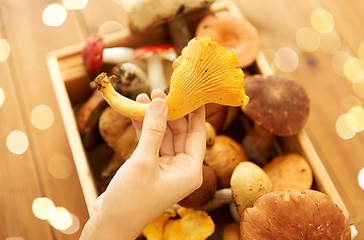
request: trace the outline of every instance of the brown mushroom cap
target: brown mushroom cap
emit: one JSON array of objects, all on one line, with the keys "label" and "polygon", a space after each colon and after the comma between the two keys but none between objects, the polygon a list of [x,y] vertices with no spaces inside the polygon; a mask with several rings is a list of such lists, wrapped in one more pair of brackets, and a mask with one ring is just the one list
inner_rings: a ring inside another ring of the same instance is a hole
[{"label": "brown mushroom cap", "polygon": [[308,118],[310,105],[309,97],[301,84],[296,81],[277,75],[265,76],[257,74],[246,77],[244,82],[244,86],[246,93],[249,97],[250,101],[248,105],[243,110],[244,114],[254,122],[270,133],[280,136],[288,136],[296,134],[303,128]]},{"label": "brown mushroom cap", "polygon": [[177,203],[180,205],[184,207],[191,208],[198,208],[204,205],[209,201],[211,200],[215,193],[217,188],[217,183],[216,176],[213,170],[207,166],[203,164],[203,182],[201,186],[193,192],[179,202]]},{"label": "brown mushroom cap", "polygon": [[225,11],[221,11],[205,16],[199,23],[194,34],[198,37],[210,36],[212,40],[217,42],[221,46],[225,48],[229,51],[234,51],[236,54],[239,61],[238,67],[244,68],[252,64],[256,60],[260,47],[260,38],[257,29],[246,19],[235,15],[230,12]]},{"label": "brown mushroom cap", "polygon": [[351,239],[351,233],[348,219],[344,215],[342,211],[326,194],[313,190],[294,190],[290,191],[281,191],[265,194],[260,197],[254,202],[254,206],[245,210],[241,218],[240,227],[240,240],[251,239],[278,239],[282,240],[301,239]]}]

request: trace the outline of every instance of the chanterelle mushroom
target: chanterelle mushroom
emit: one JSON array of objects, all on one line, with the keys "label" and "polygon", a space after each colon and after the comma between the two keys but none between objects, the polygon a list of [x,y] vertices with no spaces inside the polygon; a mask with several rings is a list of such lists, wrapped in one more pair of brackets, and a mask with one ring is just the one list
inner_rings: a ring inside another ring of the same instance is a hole
[{"label": "chanterelle mushroom", "polygon": [[240,240],[263,239],[278,239],[282,240],[301,239],[340,239],[347,240],[351,239],[351,232],[348,219],[344,215],[342,211],[326,194],[313,190],[293,190],[291,191],[281,191],[268,193],[263,195],[256,200],[253,207],[245,210],[241,218],[240,227]]},{"label": "chanterelle mushroom", "polygon": [[[243,87],[244,77],[243,71],[239,68],[235,67],[238,61],[234,52],[230,52],[221,47],[216,43],[211,41],[209,37],[199,38],[195,37],[189,42],[188,46],[183,49],[181,55],[173,63],[174,71],[171,77],[170,86],[170,90],[165,100],[169,108],[169,120],[174,120],[182,117],[203,105],[212,102],[224,105],[244,107],[248,103],[249,99],[246,95]],[[117,110],[120,114],[139,121],[143,120],[148,104],[137,103],[117,93],[110,83],[110,79],[104,72],[94,79],[99,89],[110,106]]]}]

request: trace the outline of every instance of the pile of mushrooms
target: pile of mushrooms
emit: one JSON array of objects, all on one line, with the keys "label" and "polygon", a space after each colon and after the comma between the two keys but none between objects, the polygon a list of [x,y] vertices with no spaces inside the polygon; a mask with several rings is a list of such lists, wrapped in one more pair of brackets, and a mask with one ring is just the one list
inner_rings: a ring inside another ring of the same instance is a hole
[{"label": "pile of mushrooms", "polygon": [[[169,120],[181,118],[201,106],[206,105],[207,148],[203,166],[203,184],[156,219],[140,234],[148,240],[161,239],[205,239],[213,235],[215,228],[214,220],[209,213],[224,206],[229,206],[231,216],[235,221],[227,223],[222,234],[223,240],[250,239],[330,239],[334,236],[350,239],[356,236],[351,232],[349,221],[327,195],[311,189],[313,181],[312,169],[303,156],[297,153],[290,153],[278,156],[272,156],[272,139],[276,136],[291,136],[300,132],[308,119],[309,101],[307,93],[296,81],[277,75],[270,76],[252,75],[245,78],[242,68],[248,67],[255,61],[260,45],[258,31],[245,19],[239,18],[225,11],[205,16],[197,26],[194,39],[189,32],[182,39],[171,44],[145,46],[136,49],[120,48],[105,49],[101,39],[90,36],[83,52],[85,66],[91,74],[99,73],[94,82],[97,89],[77,113],[80,132],[86,146],[94,146],[94,136],[99,135],[114,152],[113,156],[107,166],[102,172],[103,190],[117,170],[130,156],[138,142],[130,119],[142,121],[148,105],[136,102],[135,98],[140,93],[149,93],[156,88],[168,91],[166,99],[169,109]],[[132,1],[130,16],[131,29],[135,32],[140,32],[162,23],[183,25],[182,13],[207,6],[213,1],[186,1],[173,5],[170,0],[142,1]],[[252,127],[246,130],[243,139],[235,139],[227,134],[224,124],[239,120],[236,113],[247,118]],[[169,81],[165,78],[162,60],[172,61],[173,73]],[[110,75],[101,71],[104,64],[115,64]],[[164,14],[154,11],[153,4],[165,4]],[[240,110],[229,116],[229,108]],[[235,26],[234,31],[226,27],[226,23]],[[177,58],[177,54],[182,48],[181,55]]]}]

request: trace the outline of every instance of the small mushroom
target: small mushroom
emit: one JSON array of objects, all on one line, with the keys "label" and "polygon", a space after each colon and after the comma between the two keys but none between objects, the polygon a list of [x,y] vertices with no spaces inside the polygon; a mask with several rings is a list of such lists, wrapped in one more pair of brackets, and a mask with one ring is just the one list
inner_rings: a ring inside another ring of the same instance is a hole
[{"label": "small mushroom", "polygon": [[[235,67],[238,61],[235,54],[220,47],[217,43],[211,42],[210,38],[196,38],[191,40],[186,48],[182,51],[182,55],[177,58],[173,63],[174,71],[171,78],[170,90],[165,100],[168,105],[168,120],[174,120],[183,117],[194,110],[203,105],[211,102],[230,106],[243,107],[248,103],[249,99],[245,94],[243,86],[244,76],[242,69]],[[99,90],[110,105],[121,114],[135,120],[142,121],[144,117],[148,104],[137,103],[117,93],[110,83],[110,78],[104,73],[102,73],[94,80]]]},{"label": "small mushroom", "polygon": [[324,193],[313,190],[293,190],[291,191],[278,191],[265,194],[260,197],[254,202],[254,206],[245,210],[241,218],[240,227],[240,240],[261,239],[336,239],[351,240],[351,231],[348,220],[344,215],[342,210]]},{"label": "small mushroom", "polygon": [[[265,76],[257,74],[249,76],[245,79],[244,86],[246,92],[250,99],[250,104],[242,110],[245,115],[255,123],[254,127],[243,140],[242,144],[246,152],[249,159],[261,166],[266,165],[270,152],[263,152],[262,149],[271,149],[273,137],[269,135],[284,136],[291,136],[299,133],[307,121],[310,107],[310,102],[306,91],[300,83],[294,80],[278,75]],[[260,147],[255,149],[255,145],[259,142]],[[255,139],[259,136],[259,140]]]},{"label": "small mushroom", "polygon": [[204,205],[211,200],[215,193],[217,188],[217,183],[216,176],[213,170],[207,166],[203,164],[203,181],[201,186],[193,192],[178,202],[178,204],[184,207],[191,208],[198,208]]},{"label": "small mushroom", "polygon": [[312,170],[310,166],[302,155],[295,153],[291,153],[279,156],[278,156],[271,160],[263,169],[267,174],[271,180],[273,185],[273,191],[295,190],[306,189],[310,189],[312,185],[313,179],[313,175]]},{"label": "small mushroom", "polygon": [[224,228],[223,232],[223,236],[222,240],[239,240],[240,224],[235,222],[231,222],[233,223],[228,223]]},{"label": "small mushroom", "polygon": [[196,29],[195,34],[198,37],[209,36],[212,40],[217,42],[221,46],[226,48],[227,50],[235,52],[239,61],[238,67],[244,68],[249,66],[256,60],[260,47],[260,38],[257,29],[246,19],[242,17],[239,17],[230,12],[224,11],[220,11],[215,13],[207,15],[200,21]]},{"label": "small mushroom", "polygon": [[215,143],[216,133],[216,132],[213,126],[208,122],[206,122],[206,133],[207,135],[206,140],[206,144],[207,146],[211,146]]},{"label": "small mushroom", "polygon": [[215,230],[215,225],[212,219],[205,211],[188,208],[181,207],[177,211],[179,218],[171,219],[167,220],[164,227],[164,239],[173,240],[204,240],[213,234]]},{"label": "small mushroom", "polygon": [[211,146],[206,149],[205,157],[204,161],[206,165],[210,167],[215,173],[217,178],[217,183],[218,189],[230,187],[230,181],[232,174],[234,170],[240,163],[248,160],[246,157],[245,152],[241,145],[237,142],[231,138],[225,135],[217,135],[215,139],[215,143]]},{"label": "small mushroom", "polygon": [[173,45],[169,44],[164,44],[162,45],[145,46],[137,48],[133,53],[132,56],[133,59],[145,59],[147,62],[147,69],[148,77],[150,81],[151,90],[160,89],[164,91],[167,89],[167,85],[164,74],[164,70],[162,61],[163,55],[166,55],[177,52],[177,48]]},{"label": "small mushroom", "polygon": [[245,209],[252,206],[254,201],[260,196],[264,194],[272,191],[272,183],[267,174],[257,165],[251,162],[241,162],[235,169],[231,178],[231,187],[232,193],[239,216],[241,216]]},{"label": "small mushroom", "polygon": [[102,140],[99,133],[98,126],[99,118],[103,111],[107,106],[107,104],[102,95],[99,91],[95,90],[94,91],[87,101],[83,103],[77,112],[76,116],[77,124],[83,143],[86,148],[90,148],[94,146]]},{"label": "small mushroom", "polygon": [[132,62],[136,63],[140,66],[144,65],[142,61],[132,59],[132,55],[134,51],[134,48],[123,47],[105,48],[104,44],[101,38],[94,36],[92,36],[87,39],[84,47],[81,52],[84,62],[87,71],[93,74],[97,73],[100,69],[103,63],[115,64],[128,62]]},{"label": "small mushroom", "polygon": [[114,74],[116,78],[113,78],[112,84],[116,91],[125,96],[131,99],[135,100],[137,96],[141,93],[145,93],[149,95],[150,93],[150,86],[149,81],[145,72],[141,68],[136,65],[132,63],[121,63],[123,64],[118,64],[112,68],[112,74]]}]

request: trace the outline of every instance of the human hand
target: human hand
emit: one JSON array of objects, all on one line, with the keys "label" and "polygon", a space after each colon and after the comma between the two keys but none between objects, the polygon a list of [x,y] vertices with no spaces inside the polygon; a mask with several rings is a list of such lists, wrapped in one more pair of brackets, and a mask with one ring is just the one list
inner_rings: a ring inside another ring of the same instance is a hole
[{"label": "human hand", "polygon": [[[135,239],[140,232],[152,221],[170,207],[198,188],[202,183],[202,166],[205,153],[206,143],[205,110],[203,106],[191,113],[188,121],[184,118],[167,122],[168,108],[164,100],[165,94],[160,90],[156,90],[151,93],[152,102],[145,93],[138,96],[137,101],[144,103],[150,103],[143,122],[132,121],[139,139],[139,144],[129,160],[128,159],[118,171],[103,194],[98,198],[95,204],[95,210],[91,219],[95,219],[91,225],[95,225],[102,232],[107,233],[109,239]],[[114,231],[116,235],[111,235]]]}]

